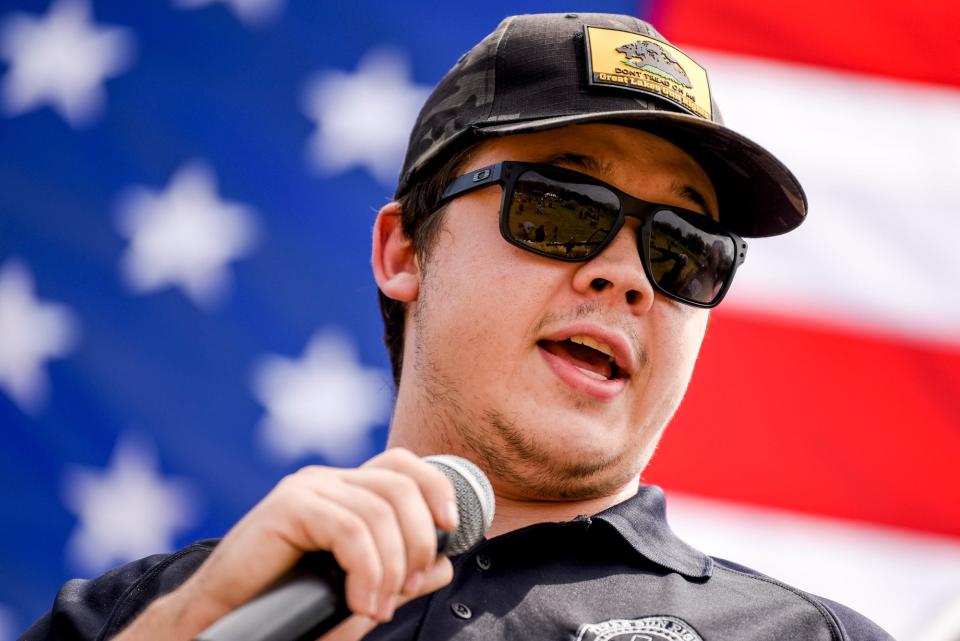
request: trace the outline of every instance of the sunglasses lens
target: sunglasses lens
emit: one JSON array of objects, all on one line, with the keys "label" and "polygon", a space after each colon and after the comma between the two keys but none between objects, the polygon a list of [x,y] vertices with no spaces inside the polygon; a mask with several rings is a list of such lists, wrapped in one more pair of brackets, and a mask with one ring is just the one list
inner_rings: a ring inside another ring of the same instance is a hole
[{"label": "sunglasses lens", "polygon": [[608,236],[616,223],[620,206],[618,196],[603,186],[573,180],[568,176],[553,178],[546,172],[528,170],[517,178],[507,214],[507,227],[513,241],[535,252],[561,258],[582,259],[595,253]]},{"label": "sunglasses lens", "polygon": [[736,255],[736,245],[732,237],[722,232],[714,232],[698,228],[677,213],[669,210],[660,210],[654,214],[650,236],[648,254],[652,275],[657,284],[666,291],[691,301],[703,304],[713,303],[722,291],[730,276]]},{"label": "sunglasses lens", "polygon": [[[516,179],[506,213],[505,223],[509,241],[536,253],[562,259],[585,260],[594,256],[610,237],[617,223],[621,204],[618,194],[603,185],[597,185],[570,172],[528,169]],[[659,209],[653,213],[647,256],[652,278],[662,290],[681,299],[705,305],[713,305],[728,284],[735,263],[737,247],[732,237],[698,214],[682,213],[668,209]]]}]

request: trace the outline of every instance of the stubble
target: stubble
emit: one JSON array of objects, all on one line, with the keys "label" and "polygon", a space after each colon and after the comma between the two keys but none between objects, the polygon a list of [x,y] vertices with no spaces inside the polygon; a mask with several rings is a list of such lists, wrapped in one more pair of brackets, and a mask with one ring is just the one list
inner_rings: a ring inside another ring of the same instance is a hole
[{"label": "stubble", "polygon": [[[435,450],[462,456],[476,463],[501,485],[529,500],[555,501],[588,500],[611,495],[637,477],[643,465],[633,448],[579,459],[572,453],[561,454],[538,439],[517,420],[495,406],[470,410],[457,381],[443,370],[441,350],[449,350],[451,346],[440,344],[429,335],[431,309],[434,299],[430,279],[425,272],[421,285],[421,294],[413,313],[414,342],[416,378],[419,382],[417,393],[418,426],[421,442],[432,443]],[[584,316],[596,310],[578,309],[574,315]],[[646,355],[639,349],[640,362],[645,363]],[[636,436],[642,439],[647,426]]]}]

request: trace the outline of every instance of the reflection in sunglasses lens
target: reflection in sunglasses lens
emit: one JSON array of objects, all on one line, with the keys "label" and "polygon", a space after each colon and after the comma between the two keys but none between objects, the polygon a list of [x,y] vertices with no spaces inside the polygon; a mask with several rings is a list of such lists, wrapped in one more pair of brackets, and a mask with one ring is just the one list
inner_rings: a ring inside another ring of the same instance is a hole
[{"label": "reflection in sunglasses lens", "polygon": [[595,251],[604,241],[615,224],[619,210],[619,198],[610,190],[598,185],[554,179],[536,170],[528,170],[517,179],[509,206],[508,227],[513,239],[537,252],[565,258],[583,258]]},{"label": "reflection in sunglasses lens", "polygon": [[[620,208],[619,196],[606,187],[586,182],[577,182],[568,175],[554,178],[549,171],[530,169],[517,178],[508,207],[507,226],[512,240],[531,251],[559,258],[588,259],[606,242],[617,221]],[[734,239],[722,232],[705,230],[691,223],[686,216],[668,209],[660,209],[653,214],[647,256],[652,278],[661,289],[679,297],[702,304],[711,304],[723,290],[731,272],[736,254]]]},{"label": "reflection in sunglasses lens", "polygon": [[655,213],[651,231],[648,252],[650,265],[654,280],[665,290],[693,301],[706,304],[712,302],[722,290],[733,266],[736,248],[732,238],[722,233],[715,233],[699,229],[673,211],[661,210]]}]

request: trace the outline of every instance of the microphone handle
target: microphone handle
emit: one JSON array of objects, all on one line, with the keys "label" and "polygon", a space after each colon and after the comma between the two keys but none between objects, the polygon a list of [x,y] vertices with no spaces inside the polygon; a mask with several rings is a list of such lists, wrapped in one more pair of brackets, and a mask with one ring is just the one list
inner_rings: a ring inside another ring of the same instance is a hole
[{"label": "microphone handle", "polygon": [[[193,641],[313,641],[347,618],[351,613],[347,606],[344,590],[345,574],[328,551],[309,553],[302,558],[294,570],[272,588],[235,610],[228,613],[198,635]],[[449,537],[449,532],[437,528],[438,554],[445,550]]]}]

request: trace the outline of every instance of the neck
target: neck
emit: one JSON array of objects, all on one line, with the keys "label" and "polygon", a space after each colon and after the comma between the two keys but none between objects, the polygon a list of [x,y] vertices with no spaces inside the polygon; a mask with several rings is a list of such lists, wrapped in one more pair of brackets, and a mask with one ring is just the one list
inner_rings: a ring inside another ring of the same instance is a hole
[{"label": "neck", "polygon": [[496,497],[496,509],[494,521],[486,534],[487,539],[538,523],[567,521],[581,515],[593,515],[626,500],[637,493],[640,482],[636,478],[631,482],[612,494],[589,499],[565,501],[536,501],[512,497],[497,491],[497,483],[493,480]]},{"label": "neck", "polygon": [[[495,517],[485,536],[490,538],[538,523],[567,521],[581,515],[593,515],[628,499],[637,493],[639,486],[639,473],[612,491],[601,496],[584,499],[558,500],[537,500],[526,497],[521,488],[510,487],[497,477],[490,475],[496,500]],[[388,448],[403,447],[420,456],[435,454],[452,454],[475,460],[469,452],[462,451],[452,440],[444,439],[440,442],[425,438],[430,432],[426,430],[404,431],[394,420],[387,443]],[[474,462],[482,465],[479,460]]]},{"label": "neck", "polygon": [[494,489],[496,501],[495,517],[485,536],[490,538],[538,523],[568,521],[580,515],[593,515],[628,499],[636,494],[639,488],[639,470],[622,482],[614,483],[602,495],[584,499],[554,500],[539,499],[526,487],[521,486],[516,476],[510,479],[499,478],[475,451],[471,451],[459,437],[455,419],[444,415],[436,406],[425,403],[407,387],[401,384],[391,423],[387,447],[402,447],[420,456],[435,454],[449,454],[461,456],[484,468]]}]

